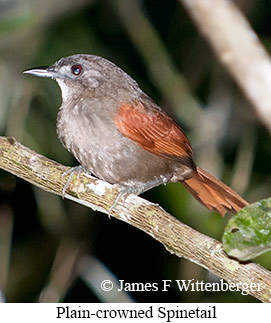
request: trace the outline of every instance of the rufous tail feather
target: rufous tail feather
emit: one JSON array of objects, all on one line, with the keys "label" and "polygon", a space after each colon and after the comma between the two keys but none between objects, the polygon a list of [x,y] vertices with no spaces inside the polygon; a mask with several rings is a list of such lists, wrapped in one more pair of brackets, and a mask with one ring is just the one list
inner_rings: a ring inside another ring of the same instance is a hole
[{"label": "rufous tail feather", "polygon": [[226,212],[230,212],[235,213],[244,207],[249,204],[233,190],[218,179],[206,171],[198,167],[193,177],[189,179],[182,182],[187,190],[201,203],[205,206],[212,211],[216,211],[224,216]]}]

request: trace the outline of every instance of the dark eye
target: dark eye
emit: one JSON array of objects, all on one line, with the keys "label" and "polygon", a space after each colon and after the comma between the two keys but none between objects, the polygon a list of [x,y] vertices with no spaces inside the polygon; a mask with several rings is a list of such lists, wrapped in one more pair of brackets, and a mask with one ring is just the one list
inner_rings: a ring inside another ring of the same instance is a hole
[{"label": "dark eye", "polygon": [[72,73],[77,76],[82,72],[82,66],[78,64],[74,65],[71,67],[71,69]]}]

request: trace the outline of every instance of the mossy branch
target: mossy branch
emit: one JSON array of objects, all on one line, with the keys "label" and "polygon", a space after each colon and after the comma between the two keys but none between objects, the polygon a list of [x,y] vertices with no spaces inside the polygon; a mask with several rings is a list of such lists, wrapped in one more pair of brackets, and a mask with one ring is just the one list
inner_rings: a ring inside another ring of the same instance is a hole
[{"label": "mossy branch", "polygon": [[[253,296],[264,302],[271,302],[271,272],[254,263],[242,264],[235,260],[229,258],[223,250],[221,243],[187,226],[163,210],[160,206],[147,201],[131,194],[125,201],[118,204],[112,212],[112,216],[142,230],[163,244],[168,251],[178,256],[183,257],[199,265],[216,274],[227,281],[233,283],[259,284],[260,288],[248,292]],[[47,158],[22,145],[13,138],[0,137],[0,168],[5,170],[33,184],[42,189],[60,196],[68,177],[61,175],[69,168]],[[106,214],[118,194],[118,187],[109,184],[86,174],[81,174],[79,178],[74,176],[64,197]]]}]

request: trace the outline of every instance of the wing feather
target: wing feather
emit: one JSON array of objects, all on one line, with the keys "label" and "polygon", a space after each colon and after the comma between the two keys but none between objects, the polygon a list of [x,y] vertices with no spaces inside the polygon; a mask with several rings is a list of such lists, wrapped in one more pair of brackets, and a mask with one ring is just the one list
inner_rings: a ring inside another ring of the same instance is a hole
[{"label": "wing feather", "polygon": [[189,140],[174,120],[160,110],[147,109],[142,102],[137,102],[134,104],[123,104],[118,111],[115,117],[115,124],[121,133],[134,141],[143,148],[154,154],[176,160],[182,160],[187,157],[192,159],[192,149]]}]

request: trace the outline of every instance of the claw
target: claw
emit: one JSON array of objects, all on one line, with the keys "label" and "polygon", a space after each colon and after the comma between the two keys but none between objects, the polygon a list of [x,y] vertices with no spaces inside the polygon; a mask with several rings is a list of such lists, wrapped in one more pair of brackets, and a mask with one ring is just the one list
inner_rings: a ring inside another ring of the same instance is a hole
[{"label": "claw", "polygon": [[147,182],[141,185],[135,186],[130,186],[125,188],[120,191],[112,205],[109,209],[108,216],[110,218],[112,212],[117,205],[119,203],[120,199],[126,199],[128,195],[132,194],[139,195],[144,192],[154,187],[164,183],[165,182],[163,178],[158,178],[151,181]]},{"label": "claw", "polygon": [[77,174],[77,179],[79,179],[80,173],[85,171],[83,167],[84,166],[79,165],[79,166],[69,168],[68,170],[63,173],[61,177],[63,177],[69,175],[68,179],[63,188],[62,193],[62,199],[66,198],[65,197],[66,190],[67,190],[74,174]]},{"label": "claw", "polygon": [[118,194],[115,200],[109,209],[108,215],[109,219],[111,218],[111,214],[114,209],[122,198],[123,199],[125,200],[130,193],[127,191],[131,188],[124,188],[126,189],[122,189]]}]

